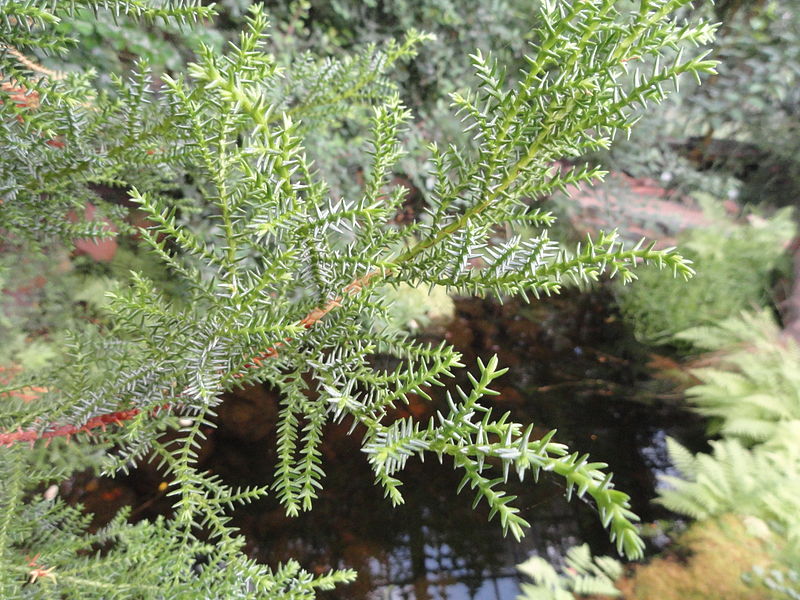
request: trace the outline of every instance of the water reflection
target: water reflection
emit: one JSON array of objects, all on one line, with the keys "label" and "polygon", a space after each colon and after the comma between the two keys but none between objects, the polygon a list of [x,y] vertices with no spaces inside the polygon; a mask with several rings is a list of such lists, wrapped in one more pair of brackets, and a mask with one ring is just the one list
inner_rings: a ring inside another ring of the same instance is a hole
[{"label": "water reflection", "polygon": [[[454,599],[509,600],[516,597],[518,585],[514,566],[534,552],[557,560],[569,546],[587,541],[597,553],[613,552],[590,501],[566,502],[559,480],[545,476],[536,486],[530,481],[512,486],[525,517],[534,527],[520,544],[502,537],[498,522],[488,522],[484,503],[473,509],[470,492],[454,493],[461,478],[448,464],[410,463],[403,477],[406,504],[394,510],[376,486],[358,444],[360,435],[347,436],[348,424],[328,427],[323,452],[327,478],[313,511],[294,519],[286,518],[276,501],[269,500],[237,509],[235,520],[249,540],[248,551],[255,558],[272,565],[293,557],[313,572],[323,572],[332,567],[352,567],[360,573],[357,582],[322,596],[331,599]],[[559,433],[556,439],[613,465],[618,487],[632,494],[634,509],[647,521],[661,515],[648,501],[655,495],[655,474],[670,468],[664,449],[666,435],[676,436],[691,445],[701,439],[698,419],[679,409],[670,395],[671,385],[652,378],[645,367],[646,353],[626,335],[624,328],[607,309],[609,299],[597,294],[555,299],[532,307],[468,300],[458,302],[458,318],[445,333],[471,363],[477,355],[496,353],[511,370],[498,384],[501,395],[493,401],[498,410],[511,410],[516,420],[536,423],[542,432],[557,425]],[[275,461],[273,435],[275,398],[266,390],[252,389],[227,399],[206,465],[234,484],[268,482]],[[409,411],[425,420],[436,407],[413,399]]]}]

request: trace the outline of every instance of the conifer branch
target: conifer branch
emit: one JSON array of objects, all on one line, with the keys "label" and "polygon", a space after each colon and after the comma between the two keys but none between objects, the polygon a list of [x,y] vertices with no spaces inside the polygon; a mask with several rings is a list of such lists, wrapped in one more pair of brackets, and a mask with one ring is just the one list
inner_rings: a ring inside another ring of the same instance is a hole
[{"label": "conifer branch", "polygon": [[[103,431],[109,426],[122,426],[126,422],[142,414],[142,410],[137,408],[125,409],[93,417],[81,425],[63,425],[51,424],[38,429],[0,432],[0,447],[7,447],[20,442],[32,444],[39,440],[50,440],[57,437],[69,438],[82,434],[94,435],[94,430],[99,429]],[[336,297],[321,308],[315,308],[299,321],[299,325],[306,329],[310,328],[332,310],[339,306],[346,296]],[[261,353],[250,358],[244,368],[260,367],[264,360],[279,357],[279,348],[293,340],[287,337],[283,342],[279,342]],[[343,293],[349,296],[357,293],[370,284],[378,272],[372,272],[350,283],[343,289]],[[149,411],[150,417],[157,417],[163,411],[169,411],[174,408],[174,404],[164,404],[158,409]],[[237,373],[232,377],[239,378],[243,375]]]},{"label": "conifer branch", "polygon": [[[662,65],[664,49],[706,43],[713,26],[670,21],[669,15],[689,0],[642,0],[639,11],[620,15],[613,0],[546,0],[523,74],[513,81],[493,57],[477,52],[471,57],[478,86],[451,97],[471,142],[431,149],[432,192],[418,221],[405,227],[394,218],[405,192],[392,184],[403,151],[402,134],[411,116],[385,72],[412,54],[425,36],[412,30],[403,42],[365,48],[340,59],[319,59],[309,54],[283,62],[266,51],[268,25],[265,8],[255,5],[239,41],[223,53],[202,45],[182,76],[164,76],[155,90],[145,65],[138,66],[130,81],[114,80],[114,94],[97,94],[90,74],[72,73],[57,81],[6,52],[0,55],[0,70],[39,95],[36,111],[5,102],[0,138],[13,154],[0,157],[0,168],[12,175],[0,184],[0,228],[35,242],[82,233],[104,235],[96,223],[65,225],[63,215],[96,197],[86,184],[109,181],[126,188],[151,221],[138,238],[182,289],[174,298],[140,274],[108,296],[109,329],[71,337],[40,398],[27,403],[17,394],[0,412],[7,431],[0,433],[0,473],[24,479],[0,496],[0,594],[14,587],[4,563],[41,570],[38,586],[55,573],[65,597],[76,597],[73,566],[95,543],[110,550],[90,561],[110,582],[129,583],[141,590],[160,582],[175,596],[273,597],[310,598],[315,591],[352,578],[348,571],[313,578],[291,563],[273,572],[245,558],[227,510],[267,493],[264,487],[237,489],[197,467],[197,448],[224,393],[237,386],[266,382],[281,393],[274,491],[290,516],[311,508],[324,475],[321,446],[325,422],[349,419],[363,436],[362,448],[379,484],[393,503],[403,502],[401,472],[411,458],[432,454],[462,470],[463,482],[513,536],[520,537],[528,526],[505,487],[509,476],[550,471],[565,483],[567,494],[590,495],[619,550],[635,558],[643,551],[628,496],[614,488],[606,465],[572,453],[549,434],[532,440],[533,426],[494,416],[482,399],[493,394],[490,383],[503,373],[495,358],[480,364],[469,391],[458,389],[447,408],[426,424],[392,417],[391,408],[452,376],[462,365],[454,347],[423,345],[384,323],[389,302],[376,285],[440,284],[456,291],[495,295],[557,293],[565,281],[582,283],[610,275],[632,280],[639,265],[648,261],[687,277],[692,268],[678,253],[643,243],[627,248],[612,232],[568,249],[547,235],[554,218],[534,205],[544,195],[603,175],[594,168],[558,169],[555,162],[608,146],[617,132],[629,130],[647,102],[665,98],[664,84],[714,69],[702,56],[680,54]],[[61,502],[19,500],[66,469],[9,471],[12,460],[26,465],[55,438],[83,438],[120,423],[100,439],[114,446],[99,466],[106,472],[124,471],[146,456],[155,457],[170,476],[177,517],[130,525],[123,513],[103,532],[87,533],[85,518]],[[73,1],[67,5],[45,2],[14,3],[8,13],[22,25],[13,30],[0,18],[4,44],[22,49],[65,50],[68,41],[51,27],[70,8],[112,9],[143,19],[187,23],[215,12],[197,0]],[[345,118],[367,129],[364,188],[354,194],[314,162],[329,136],[341,136]],[[37,568],[24,562],[3,528],[43,551]],[[175,419],[151,418],[178,408],[184,420],[175,440],[166,443],[160,433]],[[191,182],[190,198],[174,201],[175,181]],[[118,561],[155,540],[152,557]],[[397,367],[376,367],[379,352],[394,357]],[[97,201],[124,226],[122,209]],[[520,232],[498,243],[498,225]],[[116,560],[130,568],[121,574],[108,567]],[[655,63],[647,73],[639,71],[639,59]],[[212,536],[214,544],[198,539],[200,528]],[[360,121],[364,107],[372,107],[371,119]],[[180,213],[189,204],[199,219]],[[34,446],[27,454],[17,441]],[[169,562],[169,577],[158,570]]]}]

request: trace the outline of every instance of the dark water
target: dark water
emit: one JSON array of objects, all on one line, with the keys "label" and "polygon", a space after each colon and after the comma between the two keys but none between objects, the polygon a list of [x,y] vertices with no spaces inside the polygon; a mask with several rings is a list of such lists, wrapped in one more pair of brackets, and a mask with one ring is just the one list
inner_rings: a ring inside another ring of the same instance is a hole
[{"label": "dark water", "polygon": [[[553,477],[513,486],[524,516],[534,526],[522,542],[502,538],[498,521],[488,522],[485,504],[473,510],[470,492],[455,493],[460,477],[447,463],[411,463],[403,478],[406,504],[394,510],[372,483],[373,478],[358,446],[359,434],[348,437],[345,428],[330,428],[324,450],[326,481],[313,511],[298,518],[286,519],[277,503],[263,502],[238,511],[237,520],[250,541],[249,552],[270,565],[293,557],[314,572],[345,566],[359,570],[358,582],[329,594],[328,598],[514,599],[519,588],[514,566],[534,553],[558,559],[569,546],[586,541],[599,553],[614,552],[590,502],[578,500],[567,503],[560,480]],[[458,315],[445,334],[472,364],[475,357],[497,353],[510,372],[494,386],[502,393],[493,402],[497,410],[509,409],[516,420],[534,423],[543,430],[558,428],[557,440],[612,465],[618,487],[631,494],[634,508],[646,523],[667,515],[649,502],[655,495],[656,475],[670,468],[664,446],[668,434],[694,445],[701,442],[702,426],[694,416],[682,410],[673,383],[655,379],[645,363],[651,359],[644,348],[634,342],[618,319],[608,309],[609,299],[601,294],[559,298],[532,306],[512,302],[503,306],[487,301],[466,300],[458,302]],[[217,443],[208,465],[232,482],[268,481],[275,456],[269,438],[244,440],[252,436],[235,407],[250,415],[262,401],[253,396],[234,398],[222,414]],[[410,410],[425,420],[433,411],[433,406],[413,401]]]},{"label": "dark water", "polygon": [[[334,567],[351,567],[360,572],[357,582],[326,594],[323,598],[371,599],[375,598],[512,600],[519,590],[515,566],[534,553],[558,560],[571,545],[588,542],[596,553],[614,553],[591,501],[566,501],[560,479],[544,476],[537,485],[531,481],[511,486],[525,519],[533,525],[523,542],[503,538],[498,521],[488,521],[485,503],[473,510],[470,491],[455,494],[461,476],[447,464],[410,462],[402,478],[406,504],[395,509],[384,499],[359,448],[360,432],[348,437],[346,427],[329,427],[323,449],[326,479],[313,511],[296,518],[286,518],[277,502],[268,499],[236,510],[235,521],[248,539],[248,553],[271,566],[293,557],[309,570],[320,573]],[[478,357],[498,353],[502,365],[511,369],[494,387],[502,393],[492,401],[498,411],[510,410],[515,420],[535,423],[542,432],[557,427],[557,440],[612,465],[617,487],[632,495],[633,508],[648,523],[670,515],[649,502],[656,494],[656,476],[671,469],[665,450],[666,436],[676,437],[693,448],[702,444],[702,423],[683,409],[674,382],[655,377],[659,373],[646,365],[655,359],[635,342],[609,308],[611,299],[599,292],[587,295],[567,295],[528,306],[514,301],[503,305],[487,301],[467,300],[457,302],[457,319],[442,333],[463,353],[468,366]],[[260,484],[270,481],[275,463],[274,437],[276,397],[270,392],[257,387],[228,398],[220,409],[219,428],[211,433],[202,464],[233,484]],[[159,474],[144,470],[125,484],[138,496],[136,517],[145,517],[170,508],[166,498],[152,498]],[[413,398],[408,410],[425,421],[437,406]],[[670,360],[654,357],[662,366]]]}]

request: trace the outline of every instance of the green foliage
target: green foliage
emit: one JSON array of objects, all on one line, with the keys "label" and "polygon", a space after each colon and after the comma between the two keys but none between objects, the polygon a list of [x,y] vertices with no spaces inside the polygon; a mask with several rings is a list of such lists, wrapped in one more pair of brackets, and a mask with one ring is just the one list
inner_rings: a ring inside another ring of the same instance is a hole
[{"label": "green foliage", "polygon": [[655,344],[692,341],[690,337],[681,337],[680,333],[692,327],[711,324],[757,305],[767,305],[769,298],[769,290],[773,272],[784,264],[784,249],[794,235],[795,229],[789,211],[783,209],[767,220],[754,214],[749,217],[746,224],[733,223],[728,216],[718,215],[713,226],[687,230],[679,239],[681,249],[691,261],[697,275],[684,286],[678,286],[649,267],[638,271],[639,284],[618,291],[618,300],[622,313],[632,325],[637,336],[644,341]]},{"label": "green foliage", "polygon": [[[721,62],[719,76],[698,90],[689,101],[694,105],[689,108],[717,138],[724,137],[750,142],[768,154],[762,155],[764,172],[753,181],[748,181],[742,195],[750,201],[759,201],[769,197],[775,204],[792,204],[782,195],[800,190],[800,165],[797,161],[800,135],[800,17],[793,2],[785,0],[771,0],[763,3],[743,3],[740,8],[727,11],[716,53]],[[719,157],[719,168],[737,169],[737,156]],[[787,189],[785,181],[790,178],[794,180],[793,187]]]},{"label": "green foliage", "polygon": [[[800,452],[791,441],[794,437],[754,449],[748,449],[736,440],[711,441],[712,453],[693,455],[672,440],[669,447],[671,456],[685,478],[665,477],[671,487],[660,492],[660,501],[671,510],[698,519],[705,519],[732,512],[755,516],[768,522],[796,543],[800,539],[796,517],[800,508],[798,478],[800,471]],[[797,435],[799,431],[795,426],[790,433]]]},{"label": "green foliage", "polygon": [[[553,161],[607,146],[618,131],[628,131],[648,101],[661,101],[678,77],[713,71],[714,62],[693,54],[639,73],[629,61],[660,56],[664,48],[705,44],[715,27],[669,19],[687,0],[644,0],[634,12],[619,14],[612,0],[545,2],[523,73],[509,78],[493,56],[477,51],[471,58],[479,87],[451,97],[471,139],[468,145],[431,146],[429,203],[418,220],[401,226],[394,218],[407,189],[393,184],[393,171],[405,152],[400,139],[412,116],[384,73],[399,61],[412,57],[425,36],[411,30],[403,40],[324,60],[307,53],[288,60],[268,52],[267,20],[263,7],[254,6],[238,42],[223,53],[203,44],[185,73],[154,79],[144,63],[127,79],[116,77],[111,92],[96,91],[93,73],[48,74],[9,51],[0,57],[3,77],[37,95],[35,104],[3,92],[0,228],[17,239],[40,244],[52,238],[113,234],[98,222],[69,224],[66,213],[92,200],[126,232],[133,232],[122,208],[97,196],[95,184],[124,187],[149,222],[135,233],[177,284],[177,295],[137,271],[108,295],[103,326],[69,334],[50,365],[0,389],[10,394],[0,406],[0,470],[0,596],[40,597],[55,589],[60,597],[181,598],[312,597],[313,591],[353,578],[347,570],[315,578],[290,563],[275,573],[243,556],[241,536],[229,525],[231,508],[269,493],[266,485],[237,489],[197,466],[197,449],[226,390],[263,381],[281,392],[274,491],[290,516],[312,508],[324,475],[320,443],[326,423],[347,420],[362,439],[362,450],[391,503],[403,502],[400,477],[409,458],[433,455],[463,472],[462,480],[516,538],[529,526],[505,489],[508,478],[551,472],[565,482],[568,496],[590,496],[619,551],[636,558],[643,550],[626,494],[615,489],[606,467],[553,441],[553,431],[535,440],[532,427],[495,415],[481,401],[504,370],[489,358],[428,424],[388,416],[409,395],[443,383],[461,363],[457,351],[445,344],[429,347],[379,323],[389,306],[376,286],[437,285],[462,293],[535,296],[559,292],[564,280],[589,281],[607,274],[629,281],[640,263],[651,263],[686,278],[692,271],[681,255],[642,243],[626,248],[613,232],[568,249],[547,236],[553,218],[531,204],[551,191],[601,175],[595,168],[554,171]],[[45,438],[76,431],[80,449],[104,449],[101,468],[107,474],[123,473],[145,458],[158,463],[170,483],[174,517],[132,526],[120,515],[109,527],[91,535],[77,510],[36,496],[37,486],[66,476],[79,460],[56,470],[30,468],[35,453],[13,444],[28,431]],[[196,2],[17,2],[4,5],[0,36],[18,49],[64,50],[70,41],[49,26],[70,16],[72,9],[110,6],[117,16],[184,23],[212,15],[213,9]],[[340,195],[305,149],[366,109],[372,116],[364,151],[370,160],[359,192]],[[126,426],[88,438],[84,429],[112,414],[124,415]],[[533,232],[497,243],[494,232],[500,224]],[[39,399],[26,403],[18,392],[34,382],[42,392]],[[397,368],[375,367],[375,354],[395,356]]]},{"label": "green foliage", "polygon": [[[147,101],[150,78],[142,72],[135,83],[116,78],[112,95],[98,94],[93,85],[93,72],[64,73],[42,68],[20,53],[32,48],[49,53],[63,53],[77,43],[77,30],[53,27],[78,9],[101,10],[108,2],[15,2],[4,4],[0,28],[0,70],[3,80],[3,121],[0,127],[0,143],[6,150],[0,159],[0,197],[3,201],[0,224],[5,231],[34,239],[56,234],[65,237],[107,237],[111,235],[100,218],[74,222],[66,218],[71,209],[81,215],[86,202],[95,203],[120,226],[124,224],[122,210],[106,202],[86,186],[90,183],[124,185],[131,180],[156,186],[165,179],[176,176],[171,166],[178,162],[178,155],[168,162],[147,152],[168,148],[177,153],[180,147],[177,135],[170,134],[170,128]],[[201,7],[198,2],[149,3],[136,0],[114,2],[114,14],[153,21],[193,22],[213,14],[213,7]]]},{"label": "green foliage", "polygon": [[[304,573],[296,563],[290,562],[273,571],[247,558],[241,551],[243,539],[224,536],[205,542],[189,535],[179,520],[159,519],[132,525],[126,521],[127,511],[120,512],[112,522],[94,533],[86,532],[90,517],[60,500],[45,499],[38,495],[23,504],[24,489],[32,478],[44,481],[57,480],[69,472],[52,468],[36,469],[31,459],[36,455],[25,448],[6,448],[0,468],[4,483],[0,524],[0,545],[3,549],[0,587],[5,598],[52,598],[54,593],[63,598],[109,599],[116,598],[163,598],[188,599],[212,596],[216,598],[222,589],[228,598],[313,598],[316,590],[330,589],[336,584],[352,580],[356,574],[350,571],[340,571],[316,577]],[[32,585],[21,585],[36,567],[52,570],[41,574]],[[9,551],[10,548],[29,549],[36,548],[36,552],[27,557]]]},{"label": "green foliage", "polygon": [[[426,51],[415,57],[394,75],[401,81],[405,101],[412,103],[426,113],[432,110],[439,116],[446,117],[446,111],[436,110],[435,104],[444,95],[462,87],[472,73],[464,57],[479,48],[484,51],[494,50],[504,64],[522,60],[528,43],[532,38],[539,4],[520,0],[459,0],[402,0],[394,2],[339,0],[333,2],[306,0],[273,7],[270,14],[283,30],[291,28],[293,43],[317,52],[332,53],[366,42],[381,43],[401,36],[410,29],[419,29],[430,33],[435,37],[426,46]],[[242,14],[232,3],[227,3],[230,12]]]},{"label": "green foliage", "polygon": [[88,333],[94,323],[104,323],[104,308],[108,301],[106,293],[114,290],[120,280],[128,278],[133,270],[153,280],[169,298],[179,298],[183,292],[180,282],[170,278],[156,258],[127,245],[118,246],[110,262],[96,263],[87,257],[70,258],[66,248],[55,242],[51,243],[46,254],[26,249],[24,245],[7,242],[0,250],[0,288],[4,292],[0,299],[0,337],[3,341],[0,351],[0,366],[15,365],[32,373],[51,363],[58,355],[67,335],[82,331]]},{"label": "green foliage", "polygon": [[800,136],[800,85],[800,17],[794,0],[738,1],[695,4],[692,12],[722,21],[714,56],[720,60],[719,74],[704,78],[701,87],[688,82],[657,114],[647,115],[628,141],[617,144],[606,158],[611,167],[669,182],[669,186],[689,191],[703,190],[724,198],[733,195],[748,203],[765,202],[772,205],[792,205],[800,189],[800,164],[797,160]]},{"label": "green foliage", "polygon": [[70,48],[63,60],[73,64],[89,65],[98,72],[97,83],[102,84],[111,73],[119,73],[131,70],[137,58],[146,60],[156,73],[182,70],[191,55],[189,49],[203,43],[221,49],[225,40],[220,31],[210,26],[188,28],[171,19],[145,22],[121,17],[109,11],[96,11],[85,9],[75,13],[57,25],[57,30],[72,38],[80,38],[80,43]]},{"label": "green foliage", "polygon": [[[776,549],[778,563],[795,569],[800,562],[800,470],[800,378],[800,351],[793,340],[781,339],[772,318],[765,314],[747,315],[725,321],[716,326],[687,331],[683,336],[704,349],[721,352],[718,365],[693,371],[702,383],[687,391],[699,412],[712,417],[714,430],[723,436],[722,440],[711,442],[712,453],[693,455],[674,441],[669,441],[670,456],[682,475],[664,478],[669,487],[661,492],[659,501],[673,511],[699,519],[707,519],[730,513],[755,517],[767,523],[782,541],[782,547]],[[797,572],[776,567],[770,575],[760,572],[766,585],[791,591],[791,582]]]},{"label": "green foliage", "polygon": [[779,332],[771,316],[766,313],[756,314],[744,314],[738,318],[726,320],[713,327],[688,330],[679,337],[692,342],[695,347],[709,351],[726,350],[721,363],[715,366],[693,370],[693,374],[702,382],[688,390],[687,395],[699,413],[712,419],[712,432],[727,438],[736,438],[747,446],[778,440],[785,435],[784,429],[800,426],[800,351],[793,339],[777,342]]},{"label": "green foliage", "polygon": [[520,572],[532,579],[533,583],[522,583],[519,600],[572,600],[577,597],[592,595],[619,596],[620,592],[613,584],[622,574],[622,564],[609,556],[592,557],[587,544],[568,549],[565,561],[566,565],[562,573],[558,573],[545,559],[534,556],[517,567]]},{"label": "green foliage", "polygon": [[670,455],[685,479],[672,477],[665,479],[672,486],[661,493],[661,501],[672,510],[700,519],[736,511],[758,517],[774,524],[790,538],[800,542],[800,530],[795,516],[800,512],[800,448],[796,442],[800,434],[800,351],[792,340],[781,340],[772,318],[766,312],[758,315],[745,314],[714,326],[687,331],[682,337],[707,350],[721,352],[716,366],[692,370],[701,383],[686,391],[699,412],[712,418],[712,430],[724,437],[721,441],[712,442],[713,453],[693,455],[671,440]]}]

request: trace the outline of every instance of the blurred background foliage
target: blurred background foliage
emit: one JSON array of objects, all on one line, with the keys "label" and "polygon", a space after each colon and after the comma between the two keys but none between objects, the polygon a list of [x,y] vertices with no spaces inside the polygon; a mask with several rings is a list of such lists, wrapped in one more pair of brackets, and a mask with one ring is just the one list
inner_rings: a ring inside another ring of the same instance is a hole
[{"label": "blurred background foliage", "polygon": [[717,75],[706,77],[701,85],[689,83],[661,109],[647,114],[627,142],[618,144],[603,158],[610,167],[661,181],[668,187],[685,191],[702,190],[745,203],[763,203],[780,206],[797,204],[800,176],[798,157],[800,147],[800,12],[792,0],[731,0],[717,3],[697,3],[696,11],[722,20],[715,45],[715,57],[721,61]]},{"label": "blurred background foliage", "polygon": [[785,250],[796,234],[791,211],[782,210],[766,218],[752,211],[746,217],[735,219],[721,210],[718,200],[706,197],[702,205],[711,224],[688,229],[678,236],[677,243],[692,262],[697,276],[684,284],[673,279],[661,277],[656,269],[644,268],[638,272],[639,280],[635,286],[616,286],[620,310],[640,340],[650,344],[677,343],[676,335],[692,327],[711,324],[744,310],[773,304],[772,286],[777,276],[787,277],[792,268]]}]

